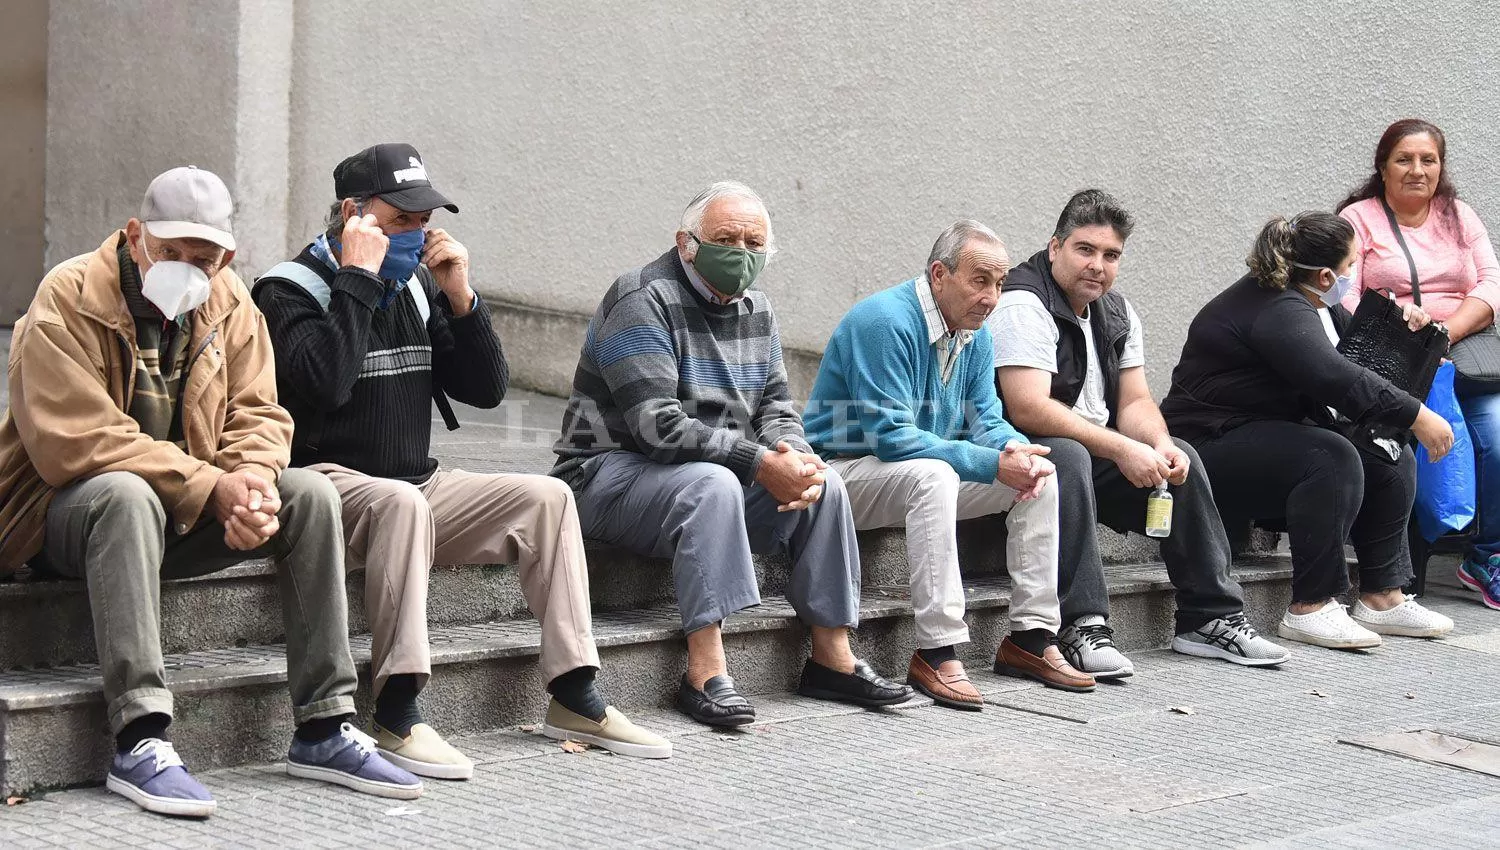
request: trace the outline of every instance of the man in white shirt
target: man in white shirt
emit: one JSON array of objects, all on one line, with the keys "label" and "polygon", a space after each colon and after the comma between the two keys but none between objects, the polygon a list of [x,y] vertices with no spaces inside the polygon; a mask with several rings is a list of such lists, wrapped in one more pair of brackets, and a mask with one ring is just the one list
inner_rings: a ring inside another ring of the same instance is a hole
[{"label": "man in white shirt", "polygon": [[1135,222],[1114,198],[1099,190],[1083,190],[1069,200],[1047,247],[1010,272],[998,307],[987,320],[994,341],[997,386],[1011,420],[1040,444],[1049,446],[1059,479],[1059,587],[1064,627],[1057,639],[1069,663],[1099,679],[1123,678],[1134,673],[1132,663],[1115,647],[1108,621],[1108,598],[1096,536],[1097,521],[1120,531],[1144,532],[1148,499],[1156,488],[1172,487],[1175,514],[1169,536],[1162,539],[1162,556],[1177,594],[1175,651],[1252,666],[1278,665],[1290,657],[1284,649],[1259,636],[1244,618],[1242,591],[1230,575],[1230,547],[1205,474],[1191,445],[1172,439],[1146,382],[1141,322],[1123,295],[1112,290],[1123,250]]}]

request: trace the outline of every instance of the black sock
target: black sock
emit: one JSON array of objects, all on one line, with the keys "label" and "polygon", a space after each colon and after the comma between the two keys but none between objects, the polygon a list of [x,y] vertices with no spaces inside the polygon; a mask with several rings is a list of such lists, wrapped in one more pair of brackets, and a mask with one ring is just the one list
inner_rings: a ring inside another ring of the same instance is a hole
[{"label": "black sock", "polygon": [[166,740],[166,731],[171,721],[171,716],[160,713],[149,713],[127,723],[115,737],[118,752],[127,753],[134,749],[141,741],[151,738]]},{"label": "black sock", "polygon": [[412,726],[424,722],[416,701],[419,688],[417,674],[395,674],[388,678],[375,702],[374,721],[388,731],[403,738],[409,735]]},{"label": "black sock", "polygon": [[294,735],[297,740],[307,743],[316,743],[332,737],[339,732],[341,725],[345,722],[352,722],[355,717],[351,713],[337,716],[312,719],[297,726]]},{"label": "black sock", "polygon": [[1055,636],[1049,630],[1037,628],[1039,629],[1013,630],[1009,636],[1011,641],[1027,653],[1037,656],[1041,656],[1048,645],[1054,640]]},{"label": "black sock", "polygon": [[595,668],[586,666],[574,669],[555,678],[547,685],[547,689],[563,707],[579,715],[595,721],[601,721],[605,718],[607,705],[595,687]]},{"label": "black sock", "polygon": [[928,649],[918,649],[918,654],[927,665],[936,671],[943,662],[957,659],[957,654],[953,645]]}]

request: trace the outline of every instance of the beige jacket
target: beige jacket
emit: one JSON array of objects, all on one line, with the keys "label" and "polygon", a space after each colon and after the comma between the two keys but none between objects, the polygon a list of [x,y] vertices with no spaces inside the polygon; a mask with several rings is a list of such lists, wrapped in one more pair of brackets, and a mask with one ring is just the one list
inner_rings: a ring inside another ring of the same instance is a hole
[{"label": "beige jacket", "polygon": [[117,249],[124,232],[116,232],[95,252],[64,261],[46,276],[26,314],[16,324],[8,363],[10,407],[0,422],[0,576],[13,572],[43,548],[46,513],[54,490],[83,479],[113,471],[133,472],[153,486],[178,533],[186,532],[206,514],[212,490],[222,473],[247,468],[274,482],[288,463],[293,422],[277,401],[273,355],[265,323],[240,278],[228,267],[213,277],[211,296],[193,315],[182,399],[182,427],[188,452],[143,434],[127,412],[134,389],[135,325],[121,293]]}]

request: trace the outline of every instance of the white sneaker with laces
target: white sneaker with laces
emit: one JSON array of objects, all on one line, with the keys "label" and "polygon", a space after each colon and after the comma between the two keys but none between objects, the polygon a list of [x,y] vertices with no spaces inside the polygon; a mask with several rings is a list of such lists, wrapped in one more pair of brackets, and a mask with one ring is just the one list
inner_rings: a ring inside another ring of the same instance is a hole
[{"label": "white sneaker with laces", "polygon": [[1067,662],[1079,670],[1090,674],[1097,680],[1108,680],[1124,678],[1134,675],[1133,664],[1118,650],[1113,641],[1113,632],[1102,616],[1093,615],[1082,617],[1058,633],[1058,646]]},{"label": "white sneaker with laces", "polygon": [[1318,610],[1307,614],[1294,614],[1288,609],[1277,629],[1278,635],[1289,640],[1336,649],[1360,649],[1378,647],[1382,642],[1380,635],[1372,632],[1350,618],[1346,607],[1333,599]]},{"label": "white sneaker with laces", "polygon": [[1444,636],[1454,629],[1454,623],[1449,617],[1421,606],[1412,595],[1405,595],[1403,603],[1385,611],[1378,611],[1365,605],[1362,600],[1356,600],[1352,613],[1353,620],[1373,632],[1385,635],[1431,638]]}]

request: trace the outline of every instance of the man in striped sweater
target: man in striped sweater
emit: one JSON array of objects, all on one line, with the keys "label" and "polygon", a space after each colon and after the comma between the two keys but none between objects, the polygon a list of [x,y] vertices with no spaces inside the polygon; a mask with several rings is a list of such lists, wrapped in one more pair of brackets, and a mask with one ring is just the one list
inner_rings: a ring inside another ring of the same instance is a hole
[{"label": "man in striped sweater", "polygon": [[752,722],[756,713],[729,678],[719,625],[728,614],[761,602],[751,553],[785,549],[793,562],[787,599],[812,632],[813,654],[803,669],[799,693],[873,707],[904,702],[912,691],[884,679],[852,654],[847,633],[858,621],[860,566],[852,519],[841,481],[811,450],[804,437],[801,419],[790,397],[775,318],[765,293],[749,290],[773,249],[769,217],[760,196],[742,184],[721,181],[698,195],[684,213],[673,250],[615,280],[589,324],[552,471],[576,491],[584,535],[644,555],[671,558],[683,629],[687,633],[688,663],[678,691],[678,708],[701,723],[734,727]]},{"label": "man in striped sweater", "polygon": [[452,429],[458,427],[447,397],[478,407],[495,408],[505,395],[509,371],[487,307],[470,286],[468,252],[451,234],[427,226],[435,209],[459,210],[432,187],[418,152],[408,144],[376,145],[344,160],[334,171],[336,197],[325,232],[297,256],[262,275],[254,291],[274,344],[280,394],[295,423],[291,463],[325,474],[340,493],[349,567],[366,569],[365,602],[371,628],[375,742],[388,759],[421,777],[468,779],[474,765],[424,722],[416,701],[431,672],[426,603],[428,574],[433,564],[518,564],[522,594],[541,625],[540,667],[552,697],[543,729],[551,737],[582,740],[628,756],[668,757],[672,744],[636,726],[603,700],[593,684],[599,659],[592,635],[587,570],[574,500],[570,490],[544,475],[480,474],[442,468],[429,456],[433,400]]}]

